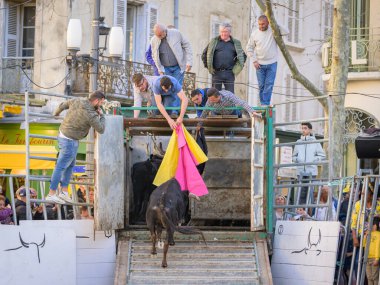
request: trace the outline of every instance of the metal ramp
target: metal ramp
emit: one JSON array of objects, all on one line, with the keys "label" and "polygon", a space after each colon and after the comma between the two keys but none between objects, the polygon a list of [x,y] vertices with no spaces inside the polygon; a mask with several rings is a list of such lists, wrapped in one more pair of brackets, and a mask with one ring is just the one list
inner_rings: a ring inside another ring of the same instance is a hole
[{"label": "metal ramp", "polygon": [[255,239],[242,240],[220,239],[219,235],[210,239],[208,233],[206,236],[207,246],[198,240],[177,239],[181,236],[176,236],[176,245],[169,248],[168,257],[168,268],[161,268],[162,254],[162,249],[158,249],[158,253],[156,257],[152,257],[150,253],[151,247],[151,242],[147,240],[133,239],[119,241],[117,264],[114,284],[196,284],[271,284],[270,268],[265,241],[261,240],[255,243]]}]

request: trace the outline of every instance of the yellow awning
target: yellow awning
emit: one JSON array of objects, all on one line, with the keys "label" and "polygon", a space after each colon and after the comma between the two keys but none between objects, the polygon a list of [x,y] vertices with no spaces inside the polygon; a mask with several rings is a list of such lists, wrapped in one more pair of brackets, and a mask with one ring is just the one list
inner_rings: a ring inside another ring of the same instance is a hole
[{"label": "yellow awning", "polygon": [[[26,157],[25,153],[26,149],[25,145],[8,145],[0,144],[0,169],[12,169],[25,170],[25,163]],[[30,155],[35,156],[39,156],[56,158],[57,154],[57,149],[53,146],[36,146],[32,145],[30,148]],[[36,160],[32,159],[30,161],[30,169],[54,169],[55,161]]]}]

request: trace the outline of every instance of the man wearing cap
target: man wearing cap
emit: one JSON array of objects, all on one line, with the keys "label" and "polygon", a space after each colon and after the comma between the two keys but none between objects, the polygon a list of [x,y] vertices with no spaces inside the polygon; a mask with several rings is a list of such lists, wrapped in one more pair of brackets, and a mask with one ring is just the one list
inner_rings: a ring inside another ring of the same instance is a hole
[{"label": "man wearing cap", "polygon": [[[92,127],[100,134],[104,133],[105,127],[105,118],[100,107],[101,107],[105,99],[105,95],[100,91],[96,91],[90,95],[89,98],[76,98],[62,102],[53,114],[57,117],[63,110],[68,110],[66,115],[59,129],[58,141],[59,149],[59,154],[54,171],[51,178],[50,190],[46,200],[57,204],[71,203],[72,201],[68,193],[68,187],[75,164],[77,152],[80,140],[86,137],[91,127]],[[61,184],[61,193],[57,194],[58,184]]]},{"label": "man wearing cap", "polygon": [[[211,112],[218,115],[236,115],[240,118],[242,115],[240,110],[224,109],[227,107],[242,107],[250,116],[254,116],[260,118],[261,118],[261,114],[255,112],[253,108],[248,105],[248,103],[238,97],[231,92],[226,90],[218,91],[216,88],[212,87],[208,89],[207,94],[208,99],[205,107],[217,108],[217,110]],[[199,118],[206,118],[210,110],[204,110]],[[202,126],[202,122],[198,122],[198,126]]]}]

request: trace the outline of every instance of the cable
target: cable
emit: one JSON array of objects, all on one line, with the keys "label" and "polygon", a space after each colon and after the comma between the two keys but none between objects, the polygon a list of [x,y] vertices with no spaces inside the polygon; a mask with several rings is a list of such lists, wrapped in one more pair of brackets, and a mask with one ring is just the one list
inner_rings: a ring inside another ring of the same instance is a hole
[{"label": "cable", "polygon": [[69,72],[60,82],[53,86],[49,87],[44,87],[39,85],[33,81],[23,69],[20,65],[18,66],[30,82],[34,85],[42,89],[51,89],[56,87],[62,83],[70,74]]},{"label": "cable", "polygon": [[0,10],[4,10],[14,8],[20,6],[21,6],[28,3],[34,1],[32,0],[28,0],[26,1],[12,6],[0,8]]},{"label": "cable", "polygon": [[[42,62],[51,60],[56,59],[63,58],[67,56],[65,55],[63,56],[62,56],[46,59],[31,62],[32,64],[33,62],[33,64]],[[0,68],[0,70],[11,69],[20,65],[16,64],[14,65],[8,65],[4,67]],[[21,60],[26,60],[28,59],[20,58],[6,58],[4,59],[11,60],[16,60],[14,61]]]}]

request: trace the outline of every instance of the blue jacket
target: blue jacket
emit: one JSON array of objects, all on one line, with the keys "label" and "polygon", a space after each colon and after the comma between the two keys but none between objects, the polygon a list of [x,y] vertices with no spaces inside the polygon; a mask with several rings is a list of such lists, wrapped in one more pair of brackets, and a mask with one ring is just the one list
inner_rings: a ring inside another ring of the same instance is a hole
[{"label": "blue jacket", "polygon": [[153,68],[154,70],[154,74],[155,76],[159,76],[160,75],[157,68],[152,56],[151,44],[150,46],[149,44],[149,47],[145,54],[146,60]]},{"label": "blue jacket", "polygon": [[[208,97],[207,99],[207,90],[210,88],[200,89],[199,87],[198,91],[199,90],[202,96],[202,101],[200,105],[196,104],[194,104],[196,108],[197,107],[205,107]],[[203,111],[204,110],[197,110],[196,109],[197,117],[201,117],[201,115]]]}]

